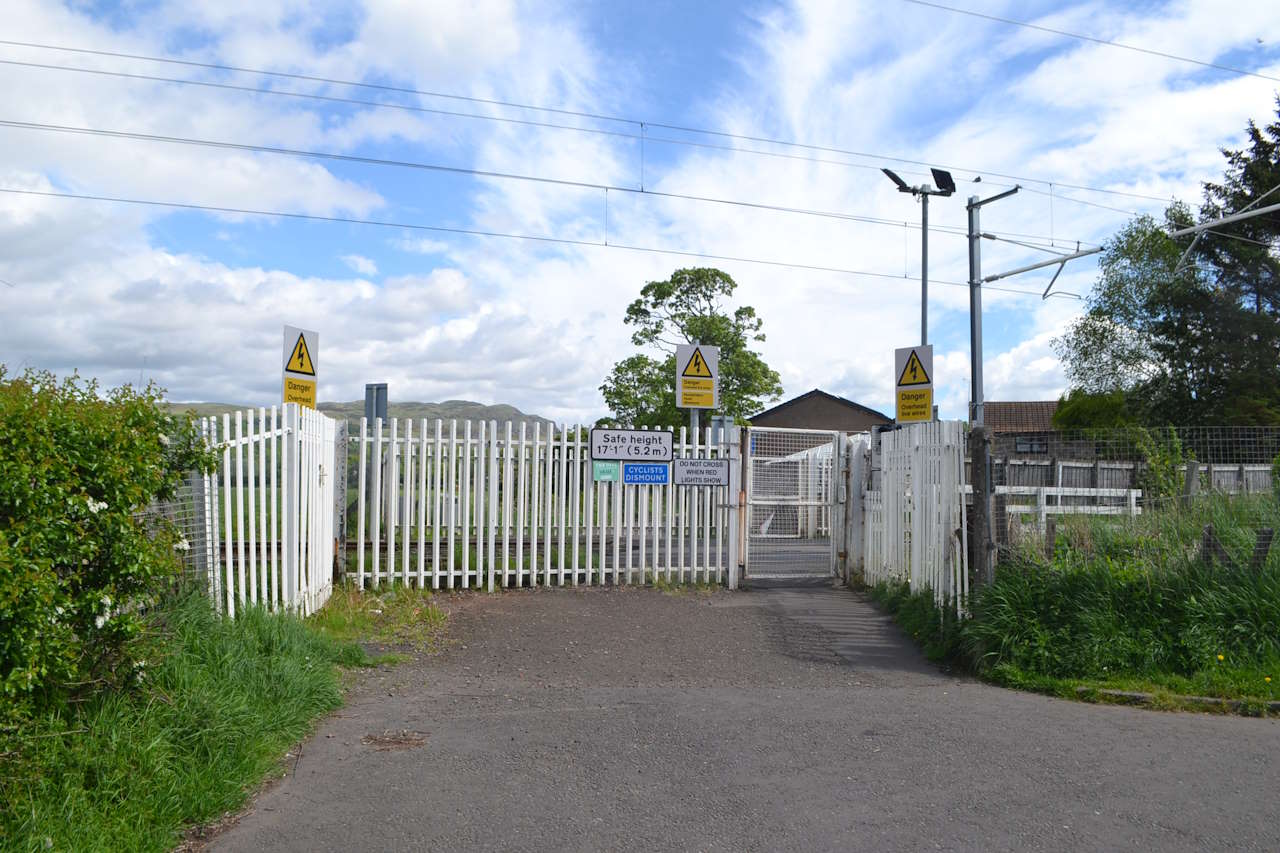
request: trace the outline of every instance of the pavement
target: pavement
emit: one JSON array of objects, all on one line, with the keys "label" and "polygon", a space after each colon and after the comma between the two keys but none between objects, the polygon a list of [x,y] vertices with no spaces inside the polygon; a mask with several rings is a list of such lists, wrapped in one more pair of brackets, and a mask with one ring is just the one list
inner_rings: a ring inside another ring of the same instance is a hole
[{"label": "pavement", "polygon": [[898,630],[859,594],[826,585],[672,594],[641,588],[544,589],[440,596],[450,615],[450,641],[441,654],[362,674],[342,710],[320,724],[282,778],[265,787],[242,816],[208,845],[219,851],[487,850],[533,851],[658,850],[725,851],[1280,850],[1280,725],[1276,721],[1084,704],[1005,690],[944,672],[927,662]]}]

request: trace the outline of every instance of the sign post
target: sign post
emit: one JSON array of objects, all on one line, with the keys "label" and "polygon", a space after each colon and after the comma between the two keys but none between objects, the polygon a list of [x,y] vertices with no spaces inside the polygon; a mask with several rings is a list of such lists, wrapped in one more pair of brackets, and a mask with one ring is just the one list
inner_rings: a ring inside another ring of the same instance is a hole
[{"label": "sign post", "polygon": [[295,403],[301,406],[314,409],[317,402],[317,371],[319,348],[319,337],[317,332],[286,325],[284,329],[282,380],[282,403]]},{"label": "sign post", "polygon": [[895,374],[896,423],[908,423],[928,422],[933,420],[933,357],[932,344],[895,349]]}]

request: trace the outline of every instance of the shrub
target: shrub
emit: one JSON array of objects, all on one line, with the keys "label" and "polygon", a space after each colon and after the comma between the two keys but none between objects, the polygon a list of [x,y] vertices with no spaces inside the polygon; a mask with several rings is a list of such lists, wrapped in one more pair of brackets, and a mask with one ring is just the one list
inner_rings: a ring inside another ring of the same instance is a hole
[{"label": "shrub", "polygon": [[1135,448],[1142,456],[1146,463],[1138,481],[1145,500],[1177,497],[1181,493],[1185,479],[1180,469],[1186,460],[1181,442],[1173,428],[1151,430],[1140,427],[1130,428],[1130,436]]},{"label": "shrub", "polygon": [[212,464],[189,419],[167,415],[158,406],[160,390],[152,385],[139,392],[127,386],[103,393],[95,382],[73,375],[62,380],[44,371],[30,371],[11,379],[0,365],[0,692],[11,701],[10,710],[34,702],[48,702],[77,688],[126,682],[134,677],[128,649],[139,635],[139,609],[160,579],[171,576],[181,567],[175,550],[184,546],[177,532],[158,522],[145,522],[138,513],[154,500],[172,496],[184,472]]}]

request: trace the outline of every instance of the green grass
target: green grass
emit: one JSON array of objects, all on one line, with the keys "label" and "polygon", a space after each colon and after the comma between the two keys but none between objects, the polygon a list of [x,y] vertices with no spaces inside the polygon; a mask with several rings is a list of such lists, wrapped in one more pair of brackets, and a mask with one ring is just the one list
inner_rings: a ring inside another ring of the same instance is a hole
[{"label": "green grass", "polygon": [[181,840],[183,827],[203,823],[239,806],[317,719],[341,702],[339,665],[360,665],[366,658],[358,645],[333,639],[297,618],[248,609],[233,620],[219,619],[201,596],[190,596],[166,603],[151,618],[156,656],[149,660],[143,686],[133,693],[100,693],[75,706],[45,712],[0,735],[0,848],[19,850],[168,850]]},{"label": "green grass", "polygon": [[[446,614],[432,602],[432,592],[396,583],[375,591],[362,591],[350,584],[336,586],[327,605],[308,619],[311,624],[326,635],[339,642],[369,642],[387,646],[407,646],[417,651],[431,652],[439,648],[447,618]],[[393,655],[380,661],[397,658]]]},{"label": "green grass", "polygon": [[[949,661],[1002,685],[1066,696],[1106,689],[1147,692],[1173,707],[1185,705],[1178,696],[1201,696],[1259,702],[1280,700],[1280,547],[1260,567],[1249,567],[1255,529],[1280,522],[1280,504],[1269,495],[1238,498],[1213,497],[1189,509],[1173,507],[1134,519],[1068,518],[1061,524],[1051,561],[1032,548],[1009,555],[1001,562],[993,585],[976,590],[969,603],[971,617],[960,624],[942,614],[926,590],[911,594],[902,585],[879,585],[869,592],[924,648],[932,659]],[[1204,525],[1211,524],[1236,564],[1234,568],[1200,558],[1198,544]]]}]

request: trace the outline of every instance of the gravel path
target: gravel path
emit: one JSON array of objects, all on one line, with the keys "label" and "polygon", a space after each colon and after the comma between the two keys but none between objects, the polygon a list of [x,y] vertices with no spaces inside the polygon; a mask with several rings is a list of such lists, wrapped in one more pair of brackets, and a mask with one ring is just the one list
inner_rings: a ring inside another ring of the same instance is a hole
[{"label": "gravel path", "polygon": [[672,595],[644,589],[539,590],[447,597],[453,642],[441,655],[364,675],[341,712],[323,723],[288,774],[261,794],[244,817],[210,845],[217,850],[637,850],[1274,850],[1280,847],[1280,726],[1272,721],[1088,705],[1007,691],[944,674],[924,661],[888,621],[855,593],[823,587]]}]

